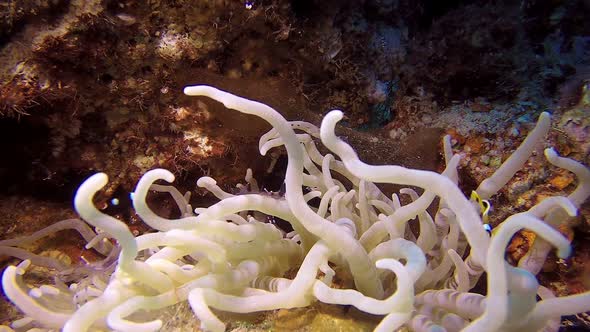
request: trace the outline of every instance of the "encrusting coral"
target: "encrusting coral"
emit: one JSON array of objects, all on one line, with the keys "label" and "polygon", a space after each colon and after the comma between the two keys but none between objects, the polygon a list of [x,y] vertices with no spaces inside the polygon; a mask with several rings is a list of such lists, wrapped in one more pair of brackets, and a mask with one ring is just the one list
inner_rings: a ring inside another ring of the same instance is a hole
[{"label": "encrusting coral", "polygon": [[[575,173],[579,182],[577,189],[567,197],[549,197],[528,210],[511,216],[490,233],[485,230],[479,203],[466,197],[457,185],[459,155],[452,155],[448,137],[444,141],[446,169],[442,174],[389,165],[374,166],[363,163],[350,146],[335,135],[335,125],[344,115],[339,111],[328,112],[320,128],[304,122],[289,122],[267,105],[233,95],[209,86],[185,87],[186,95],[208,97],[224,104],[227,108],[258,116],[274,127],[260,138],[259,147],[262,154],[275,147],[285,146],[288,156],[285,197],[252,192],[236,195],[225,192],[209,177],[200,178],[197,184],[213,193],[221,201],[206,208],[192,209],[187,197],[171,186],[154,183],[162,180],[169,183],[175,181],[172,173],[163,169],[149,170],[140,180],[131,198],[137,214],[156,232],[134,236],[125,223],[99,211],[93,204],[93,197],[109,181],[104,173],[94,174],[79,187],[75,199],[75,208],[82,219],[67,220],[24,238],[0,241],[0,252],[24,259],[19,265],[7,267],[1,280],[5,294],[26,316],[3,330],[56,329],[79,332],[97,328],[121,331],[155,331],[163,325],[157,318],[158,310],[187,300],[205,331],[224,331],[226,326],[211,309],[241,313],[310,306],[314,301],[353,306],[364,312],[385,316],[375,330],[392,331],[404,326],[411,331],[557,331],[561,316],[590,310],[590,292],[557,298],[546,288],[539,285],[535,276],[551,247],[556,247],[559,257],[567,257],[571,250],[569,240],[553,227],[572,217],[590,194],[590,170],[578,162],[558,156],[554,150],[548,148],[544,153],[550,163]],[[74,269],[26,252],[18,247],[47,234],[69,228],[76,229],[96,251],[105,256],[105,260]],[[517,172],[549,130],[549,115],[543,112],[536,127],[522,145],[493,175],[482,183],[473,196],[486,199],[492,196]],[[506,247],[514,233],[525,228],[536,233],[538,250],[530,253],[517,267],[509,265],[504,258]],[[182,216],[174,221],[160,217],[147,206],[146,199],[149,191],[167,192],[175,199]],[[55,284],[32,288],[23,282],[23,276],[32,263],[56,269]],[[422,196],[409,188],[401,189],[400,194],[409,196],[413,202],[402,206],[397,195],[386,196],[374,183],[386,183],[423,188]],[[337,271],[349,270],[354,280],[354,289],[332,288]],[[294,230],[287,234],[272,223],[267,223],[260,215],[272,216],[289,222]],[[487,294],[482,295],[471,291],[483,273],[487,273]],[[334,155],[320,153],[315,144],[318,138]],[[251,188],[257,187],[250,171],[245,178]],[[286,271],[298,268],[294,279],[284,278]],[[76,283],[65,281],[72,273],[81,274]],[[408,222],[418,217],[418,229],[408,227]]]}]

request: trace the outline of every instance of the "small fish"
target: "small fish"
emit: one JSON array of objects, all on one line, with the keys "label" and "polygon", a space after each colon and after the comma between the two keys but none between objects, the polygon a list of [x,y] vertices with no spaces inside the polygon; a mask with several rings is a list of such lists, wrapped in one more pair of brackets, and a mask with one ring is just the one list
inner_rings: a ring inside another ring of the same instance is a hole
[{"label": "small fish", "polygon": [[129,26],[135,24],[137,21],[138,20],[134,17],[128,14],[121,13],[116,15],[116,17],[124,24],[122,25]]},{"label": "small fish", "polygon": [[491,207],[491,203],[487,200],[482,200],[481,198],[476,191],[472,191],[471,194],[470,199],[478,204],[480,209],[480,213],[482,217],[482,219],[484,223],[484,228],[487,232],[491,234],[492,230],[491,224],[490,226],[489,223],[489,214]]}]

